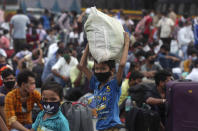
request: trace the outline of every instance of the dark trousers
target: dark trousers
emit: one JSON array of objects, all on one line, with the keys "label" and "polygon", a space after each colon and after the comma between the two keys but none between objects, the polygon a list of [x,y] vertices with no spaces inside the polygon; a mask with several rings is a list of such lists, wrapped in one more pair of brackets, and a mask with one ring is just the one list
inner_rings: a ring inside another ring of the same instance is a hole
[{"label": "dark trousers", "polygon": [[172,38],[161,38],[161,39],[163,43],[163,45],[167,45],[169,48],[169,52],[170,50],[170,46]]},{"label": "dark trousers", "polygon": [[20,39],[14,38],[13,43],[14,41],[14,45],[15,55],[18,51],[19,53],[22,49],[23,50],[24,47],[26,43],[26,39]]}]

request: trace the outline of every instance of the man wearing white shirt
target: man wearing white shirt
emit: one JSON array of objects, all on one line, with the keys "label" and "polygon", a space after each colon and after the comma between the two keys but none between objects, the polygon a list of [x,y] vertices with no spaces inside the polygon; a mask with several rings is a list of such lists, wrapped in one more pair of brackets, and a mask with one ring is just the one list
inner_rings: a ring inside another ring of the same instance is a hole
[{"label": "man wearing white shirt", "polygon": [[56,52],[59,48],[65,49],[64,48],[64,42],[62,41],[57,42],[59,43],[54,43],[50,45],[48,49],[47,58],[50,59]]},{"label": "man wearing white shirt", "polygon": [[198,81],[198,74],[197,76],[198,72],[198,60],[197,58],[194,62],[194,67],[189,75],[187,75],[186,79],[189,79],[193,81]]},{"label": "man wearing white shirt", "polygon": [[188,46],[190,43],[194,43],[194,35],[192,29],[192,24],[190,20],[187,20],[184,27],[181,28],[178,32],[178,40],[179,44],[181,47],[184,57],[185,60],[188,58],[187,53]]},{"label": "man wearing white shirt", "polygon": [[52,73],[57,77],[54,77],[55,81],[62,85],[64,88],[65,86],[67,81],[68,83],[70,79],[70,72],[71,68],[77,65],[78,64],[78,60],[74,57],[67,55],[69,54],[64,54],[66,55],[62,55],[64,56],[60,58],[59,59],[56,63],[52,68]]},{"label": "man wearing white shirt", "polygon": [[165,44],[169,45],[169,49],[170,47],[170,43],[172,38],[170,37],[172,37],[172,33],[174,28],[174,22],[172,21],[173,20],[167,17],[167,12],[163,12],[162,15],[162,17],[159,21],[157,25],[157,26],[159,29],[160,30],[158,34],[159,35],[158,38],[160,38],[163,42],[163,44]]}]

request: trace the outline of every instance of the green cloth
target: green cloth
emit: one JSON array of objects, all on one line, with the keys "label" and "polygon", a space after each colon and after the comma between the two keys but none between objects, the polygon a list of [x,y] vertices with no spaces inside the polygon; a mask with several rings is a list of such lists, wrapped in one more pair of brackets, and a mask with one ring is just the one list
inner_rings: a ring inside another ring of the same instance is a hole
[{"label": "green cloth", "polygon": [[70,55],[68,54],[64,54],[63,56],[66,61],[70,59]]}]

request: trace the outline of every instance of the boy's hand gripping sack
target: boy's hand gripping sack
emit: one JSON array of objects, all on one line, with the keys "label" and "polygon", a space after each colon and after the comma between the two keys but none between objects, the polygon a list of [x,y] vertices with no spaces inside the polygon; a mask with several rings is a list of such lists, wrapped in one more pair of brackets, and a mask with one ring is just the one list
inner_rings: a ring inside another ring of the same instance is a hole
[{"label": "boy's hand gripping sack", "polygon": [[89,44],[89,48],[90,52],[94,58],[98,63],[105,61],[112,60],[120,60],[121,57],[124,44],[124,33],[123,35],[124,30],[120,22],[114,18],[107,15],[99,11],[94,7],[93,8],[92,6],[91,11],[85,24],[84,27],[87,37]]}]

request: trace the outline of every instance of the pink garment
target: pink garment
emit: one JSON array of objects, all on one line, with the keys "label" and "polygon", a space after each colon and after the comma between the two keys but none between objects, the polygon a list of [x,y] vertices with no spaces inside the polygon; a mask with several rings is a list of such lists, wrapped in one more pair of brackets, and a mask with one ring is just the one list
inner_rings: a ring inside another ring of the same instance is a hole
[{"label": "pink garment", "polygon": [[4,11],[2,10],[0,10],[0,23],[4,22]]},{"label": "pink garment", "polygon": [[6,36],[2,36],[0,39],[0,48],[2,48],[6,50],[7,49],[9,49],[10,45],[10,41]]}]

